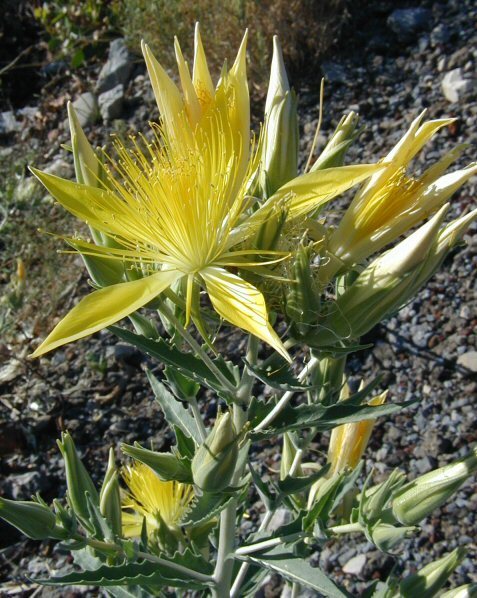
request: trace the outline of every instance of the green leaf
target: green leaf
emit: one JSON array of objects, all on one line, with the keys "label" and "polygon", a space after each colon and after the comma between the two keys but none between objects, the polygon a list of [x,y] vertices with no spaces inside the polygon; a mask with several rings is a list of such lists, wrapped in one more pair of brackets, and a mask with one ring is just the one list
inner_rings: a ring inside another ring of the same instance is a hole
[{"label": "green leaf", "polygon": [[280,359],[279,365],[271,364],[265,368],[253,365],[244,359],[247,370],[262,382],[272,388],[283,391],[303,391],[308,390],[313,387],[307,385],[303,385],[292,373],[290,369],[290,365],[284,360]]},{"label": "green leaf", "polygon": [[191,437],[184,433],[182,429],[175,425],[171,425],[175,434],[177,443],[177,450],[180,456],[185,457],[192,459],[195,453],[195,449],[196,445],[194,441]]},{"label": "green leaf", "polygon": [[[314,428],[318,431],[326,431],[343,424],[361,421],[391,414],[416,403],[416,399],[398,404],[386,404],[375,406],[367,404],[355,404],[363,399],[362,390],[346,400],[329,406],[321,404],[300,405],[296,407],[289,405],[275,418],[271,427],[250,433],[251,440],[261,440],[282,434],[286,431],[297,430],[304,428]],[[251,421],[253,426],[257,426],[269,412],[273,409],[274,405],[266,404],[262,401],[254,400],[251,405]]]},{"label": "green leaf", "polygon": [[84,50],[80,49],[76,51],[71,60],[71,67],[73,68],[77,68],[81,66],[84,62],[85,58]]},{"label": "green leaf", "polygon": [[187,376],[186,376],[173,367],[165,366],[164,372],[169,385],[178,398],[186,401],[196,397],[197,394],[200,389],[200,385]]},{"label": "green leaf", "polygon": [[[161,556],[162,562],[143,561],[137,562],[128,562],[118,566],[101,566],[94,570],[76,572],[61,576],[48,579],[36,579],[35,583],[58,586],[73,585],[95,585],[103,587],[126,586],[159,587],[168,586],[189,589],[203,589],[206,582],[198,581],[193,575],[189,574],[187,570],[205,575],[211,575],[213,571],[213,565],[199,555],[192,553],[189,548],[182,553],[177,553],[170,557]],[[181,570],[177,570],[173,565],[181,565]]]},{"label": "green leaf", "polygon": [[286,495],[299,493],[310,487],[313,483],[327,474],[330,468],[330,464],[327,464],[319,471],[311,475],[300,477],[292,477],[288,476],[283,480],[278,481],[277,484],[279,491]]},{"label": "green leaf", "polygon": [[219,515],[222,510],[227,506],[234,497],[234,496],[223,492],[221,493],[208,493],[204,492],[201,496],[196,499],[181,521],[181,525],[185,527],[194,526],[204,523]]},{"label": "green leaf", "polygon": [[197,424],[192,416],[187,409],[182,406],[182,405],[150,371],[146,370],[147,377],[150,383],[156,399],[160,406],[164,414],[166,420],[171,427],[176,426],[182,430],[186,435],[193,438],[197,445],[201,445],[201,438]]},{"label": "green leaf", "polygon": [[348,355],[360,351],[374,347],[373,343],[352,345],[343,347],[337,346],[324,346],[316,341],[314,344],[312,338],[308,337],[305,337],[304,342],[313,349],[320,354],[321,357],[329,356],[334,357],[338,357]]},{"label": "green leaf", "polygon": [[331,580],[318,568],[314,568],[305,560],[296,556],[292,553],[285,551],[282,547],[278,547],[263,555],[258,556],[249,555],[243,559],[256,564],[282,576],[287,580],[315,590],[327,597],[332,598],[349,598],[351,595],[344,590],[340,588]]},{"label": "green leaf", "polygon": [[[147,354],[165,364],[176,368],[186,376],[199,383],[220,393],[224,393],[224,388],[218,379],[210,371],[203,361],[190,353],[186,353],[180,350],[176,347],[167,343],[163,339],[153,340],[133,333],[125,329],[120,328],[116,326],[110,326],[109,329],[117,336],[126,342],[128,342]],[[223,358],[218,357],[214,359],[214,363],[221,372],[233,385],[237,385],[237,381],[236,376],[237,372],[235,367],[227,363]]]}]

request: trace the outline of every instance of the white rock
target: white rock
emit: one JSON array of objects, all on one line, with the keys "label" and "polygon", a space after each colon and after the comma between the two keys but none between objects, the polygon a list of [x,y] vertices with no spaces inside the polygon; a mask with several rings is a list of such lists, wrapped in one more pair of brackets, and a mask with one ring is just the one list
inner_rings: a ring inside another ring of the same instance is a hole
[{"label": "white rock", "polygon": [[98,96],[98,101],[101,115],[104,121],[109,121],[120,117],[122,111],[124,99],[124,86],[120,84]]},{"label": "white rock", "polygon": [[458,102],[472,87],[473,82],[469,79],[464,79],[461,67],[447,72],[442,81],[442,90],[445,97],[449,102]]},{"label": "white rock", "polygon": [[351,558],[343,567],[343,572],[349,574],[356,575],[360,575],[365,567],[366,561],[366,556],[362,553]]},{"label": "white rock", "polygon": [[108,59],[104,65],[99,75],[96,87],[96,91],[100,94],[113,89],[120,84],[125,85],[129,79],[133,68],[133,64],[124,40],[122,39],[116,39],[110,43]]},{"label": "white rock", "polygon": [[459,356],[457,360],[457,364],[462,366],[474,372],[477,372],[477,351],[469,351]]}]

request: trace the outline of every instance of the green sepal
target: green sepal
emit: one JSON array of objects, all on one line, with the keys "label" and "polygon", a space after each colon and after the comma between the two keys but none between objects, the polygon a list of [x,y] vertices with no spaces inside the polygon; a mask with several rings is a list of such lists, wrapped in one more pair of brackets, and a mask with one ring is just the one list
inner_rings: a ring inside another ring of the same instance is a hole
[{"label": "green sepal", "polygon": [[181,522],[181,526],[188,527],[201,525],[217,517],[220,513],[233,499],[235,495],[224,492],[216,493],[207,493],[205,492],[195,500],[187,512],[183,517]]},{"label": "green sepal", "polygon": [[192,484],[191,463],[190,459],[177,456],[171,453],[162,453],[143,448],[137,443],[133,446],[122,443],[120,446],[122,452],[128,456],[150,467],[159,477],[162,481],[177,481]]}]

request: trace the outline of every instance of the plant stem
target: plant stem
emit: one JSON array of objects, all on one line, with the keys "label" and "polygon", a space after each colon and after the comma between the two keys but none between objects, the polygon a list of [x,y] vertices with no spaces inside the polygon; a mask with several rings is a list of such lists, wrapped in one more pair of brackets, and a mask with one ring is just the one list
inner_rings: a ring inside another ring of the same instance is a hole
[{"label": "plant stem", "polygon": [[199,409],[197,401],[195,397],[190,397],[188,401],[191,408],[192,413],[196,422],[198,429],[202,442],[205,441],[207,434],[206,428],[205,428],[201,414]]},{"label": "plant stem", "polygon": [[[286,391],[281,398],[269,414],[255,427],[254,432],[262,430],[268,426],[285,408],[295,393],[297,391]],[[319,360],[313,356],[308,363],[299,374],[298,379],[301,383],[305,380],[308,374],[312,372],[319,364]]]},{"label": "plant stem", "polygon": [[[249,371],[245,365],[242,375],[239,388],[236,394],[237,401],[244,404],[248,404],[250,400],[250,396],[255,377]],[[248,341],[246,357],[248,363],[252,365],[256,364],[259,345],[257,337],[250,335]]]},{"label": "plant stem", "polygon": [[166,318],[170,320],[184,340],[187,342],[192,349],[208,368],[218,381],[222,384],[229,394],[235,396],[237,389],[223,374],[220,370],[213,362],[207,353],[187,330],[182,325],[176,317],[164,303],[161,307],[161,311]]},{"label": "plant stem", "polygon": [[296,451],[292,464],[288,473],[289,476],[292,477],[294,476],[301,462],[301,459],[303,454],[303,450],[301,448]]},{"label": "plant stem", "polygon": [[292,542],[310,535],[305,532],[297,532],[292,534],[271,539],[262,541],[251,545],[242,547],[235,550],[235,554],[242,556],[256,552],[266,549],[272,548],[281,544],[288,542]]},{"label": "plant stem", "polygon": [[232,555],[234,547],[235,534],[237,501],[234,498],[222,512],[220,518],[220,526],[218,550],[216,565],[213,577],[215,584],[212,595],[216,598],[225,598],[229,596],[229,592],[233,570],[233,560]]},{"label": "plant stem", "polygon": [[[243,563],[241,566],[232,586],[230,593],[230,598],[238,598],[241,586],[245,579],[247,573],[251,563]],[[267,511],[258,529],[259,532],[267,529],[273,516],[273,511]]]}]

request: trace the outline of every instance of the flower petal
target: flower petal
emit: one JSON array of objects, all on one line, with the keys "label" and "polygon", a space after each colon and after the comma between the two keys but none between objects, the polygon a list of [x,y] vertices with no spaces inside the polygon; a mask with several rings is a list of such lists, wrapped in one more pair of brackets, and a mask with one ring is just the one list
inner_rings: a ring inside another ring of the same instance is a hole
[{"label": "flower petal", "polygon": [[193,84],[198,98],[202,108],[207,108],[212,102],[214,98],[215,92],[208,66],[200,34],[199,23],[196,23],[194,41],[194,52],[193,75],[192,74]]},{"label": "flower petal", "polygon": [[270,325],[264,297],[259,290],[239,277],[222,268],[211,266],[199,272],[206,283],[207,291],[214,308],[224,320],[258,337],[270,345],[286,359],[291,362],[290,357],[278,336]]},{"label": "flower petal", "polygon": [[81,300],[60,322],[31,356],[37,357],[60,346],[92,334],[118,321],[148,303],[184,274],[175,270],[162,271],[135,281],[117,284],[95,291]]}]

